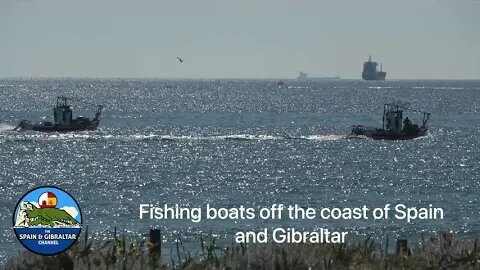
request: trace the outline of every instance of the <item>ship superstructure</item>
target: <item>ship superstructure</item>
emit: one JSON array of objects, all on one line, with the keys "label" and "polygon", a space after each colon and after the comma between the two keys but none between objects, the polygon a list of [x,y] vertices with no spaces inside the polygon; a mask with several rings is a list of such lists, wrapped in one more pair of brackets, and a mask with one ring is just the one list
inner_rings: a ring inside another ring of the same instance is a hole
[{"label": "ship superstructure", "polygon": [[382,65],[380,65],[380,70],[378,70],[378,63],[371,60],[371,56],[369,56],[368,62],[364,62],[363,67],[362,78],[365,80],[385,80],[386,74],[387,73],[382,71]]}]

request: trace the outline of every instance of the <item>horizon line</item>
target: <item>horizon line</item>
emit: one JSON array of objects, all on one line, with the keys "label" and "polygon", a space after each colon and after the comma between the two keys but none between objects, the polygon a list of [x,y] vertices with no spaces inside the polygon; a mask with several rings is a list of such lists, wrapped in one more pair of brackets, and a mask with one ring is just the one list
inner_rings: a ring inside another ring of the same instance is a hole
[{"label": "horizon line", "polygon": [[[366,81],[361,78],[351,78],[335,76],[330,76],[320,77],[320,79],[313,77],[306,80],[298,80],[297,78],[273,77],[123,77],[121,76],[117,77],[101,76],[97,77],[87,76],[6,76],[4,77],[0,76],[0,80],[25,79],[94,79],[115,80],[119,80],[123,79],[128,80],[282,80],[310,82],[321,81]],[[401,81],[430,80],[453,81],[480,81],[480,78],[388,78],[382,81]]]}]

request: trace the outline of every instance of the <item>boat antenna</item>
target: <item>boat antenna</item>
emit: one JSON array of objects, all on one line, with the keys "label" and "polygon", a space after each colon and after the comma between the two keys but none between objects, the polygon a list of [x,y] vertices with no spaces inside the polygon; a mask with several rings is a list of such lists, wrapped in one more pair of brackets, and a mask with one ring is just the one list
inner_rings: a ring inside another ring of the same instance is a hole
[{"label": "boat antenna", "polygon": [[411,111],[416,113],[420,113],[424,115],[424,124],[423,124],[424,126],[429,119],[430,115],[430,113],[428,112],[419,110],[410,108],[408,104],[408,103],[394,102],[393,102],[388,105],[396,106],[398,111],[398,109],[409,111]]},{"label": "boat antenna", "polygon": [[69,98],[65,96],[57,96],[57,107],[62,106],[68,106],[68,100],[72,100],[72,98]]},{"label": "boat antenna", "polygon": [[425,127],[428,120],[429,120],[430,114],[431,113],[423,112],[424,115],[422,123],[422,127]]},{"label": "boat antenna", "polygon": [[387,105],[385,102],[384,107],[382,119],[382,128],[385,129],[385,114]]}]

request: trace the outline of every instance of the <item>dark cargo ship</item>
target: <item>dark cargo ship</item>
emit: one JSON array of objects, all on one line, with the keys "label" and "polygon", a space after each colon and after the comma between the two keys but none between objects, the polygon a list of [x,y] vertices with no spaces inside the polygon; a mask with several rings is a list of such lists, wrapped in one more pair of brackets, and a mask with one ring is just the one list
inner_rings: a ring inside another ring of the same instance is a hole
[{"label": "dark cargo ship", "polygon": [[371,56],[369,56],[369,59],[366,63],[365,61],[363,67],[362,78],[365,80],[385,80],[386,76],[386,72],[383,72],[382,67],[382,65],[380,65],[380,71],[378,71],[378,63],[376,62],[371,61]]},{"label": "dark cargo ship", "polygon": [[57,97],[57,102],[56,106],[53,110],[54,116],[54,123],[48,121],[37,123],[32,123],[26,120],[21,121],[17,127],[13,130],[30,130],[42,132],[69,132],[76,131],[95,130],[98,126],[100,122],[100,117],[103,107],[102,105],[97,105],[97,111],[95,115],[91,120],[86,117],[78,117],[73,120],[71,106],[66,102],[72,98],[62,97]]},{"label": "dark cargo ship", "polygon": [[[362,125],[356,125],[352,127],[351,136],[355,137],[358,136],[363,136],[377,140],[407,140],[412,139],[426,135],[428,130],[427,123],[430,117],[430,113],[412,110],[395,103],[387,103],[384,105],[383,120],[382,119],[383,124],[382,128],[366,127]],[[404,120],[403,118],[403,110],[408,110],[423,113],[423,120],[420,128],[417,124],[413,124],[407,116]]]}]

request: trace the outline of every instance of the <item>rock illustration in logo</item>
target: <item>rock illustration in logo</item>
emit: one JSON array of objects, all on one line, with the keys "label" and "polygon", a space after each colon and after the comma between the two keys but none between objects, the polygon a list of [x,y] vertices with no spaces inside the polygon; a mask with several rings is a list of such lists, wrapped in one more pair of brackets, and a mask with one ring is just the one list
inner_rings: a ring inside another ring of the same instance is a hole
[{"label": "rock illustration in logo", "polygon": [[72,246],[78,238],[81,230],[81,224],[82,220],[80,208],[74,198],[69,194],[63,190],[56,187],[40,187],[30,191],[19,200],[16,207],[13,221],[15,233],[20,242],[29,250],[40,255],[54,255],[63,252]]}]

